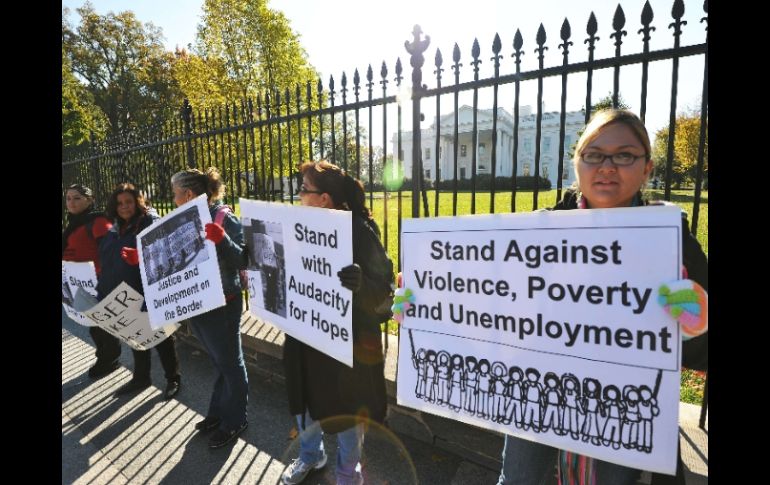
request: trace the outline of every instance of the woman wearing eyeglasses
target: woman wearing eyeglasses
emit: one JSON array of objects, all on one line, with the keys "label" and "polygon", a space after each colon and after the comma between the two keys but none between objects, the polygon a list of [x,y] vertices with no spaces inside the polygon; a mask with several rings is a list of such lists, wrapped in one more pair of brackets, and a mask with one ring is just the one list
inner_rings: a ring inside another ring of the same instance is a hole
[{"label": "woman wearing eyeglasses", "polygon": [[[576,173],[576,186],[566,191],[563,198],[552,210],[611,208],[644,206],[650,204],[641,193],[653,169],[650,141],[645,127],[639,118],[629,111],[613,109],[600,111],[594,115],[576,145],[574,161]],[[559,456],[559,449],[506,435],[503,453],[503,464],[498,484],[540,484],[553,474],[553,466]],[[630,485],[636,483],[642,471],[598,460],[589,459],[563,451],[559,463],[561,484],[595,484]],[[683,279],[689,278],[693,288],[697,285],[705,292],[708,288],[708,266],[707,259],[698,242],[690,232],[686,214],[682,212],[682,240],[684,260]],[[683,366],[696,369],[706,369],[708,364],[707,301],[699,310],[704,316],[700,328],[688,327],[684,319],[679,318],[684,334],[693,337],[683,343]],[[680,456],[676,477],[653,474],[653,483],[660,483],[664,480],[684,484],[683,469]]]},{"label": "woman wearing eyeglasses", "polygon": [[365,426],[371,422],[383,423],[386,411],[386,396],[380,323],[384,320],[378,309],[392,292],[393,268],[379,240],[379,230],[365,204],[363,185],[331,162],[305,162],[298,168],[304,179],[299,191],[302,205],[352,211],[353,263],[337,273],[342,286],[352,291],[353,369],[287,335],[285,340],[283,357],[290,412],[296,418],[300,432],[300,456],[289,465],[281,477],[284,484],[301,483],[311,471],[323,468],[327,461],[322,439],[323,432],[337,434],[338,448],[336,464],[336,484],[363,484],[360,464]]}]

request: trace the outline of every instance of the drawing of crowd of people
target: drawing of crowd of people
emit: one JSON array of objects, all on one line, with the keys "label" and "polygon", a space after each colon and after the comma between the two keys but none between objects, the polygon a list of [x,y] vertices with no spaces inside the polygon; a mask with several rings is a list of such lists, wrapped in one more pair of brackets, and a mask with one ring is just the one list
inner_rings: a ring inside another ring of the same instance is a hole
[{"label": "drawing of crowd of people", "polygon": [[623,447],[649,453],[652,449],[653,420],[660,412],[656,398],[660,375],[654,391],[646,384],[624,386],[622,391],[614,384],[603,386],[596,378],[586,377],[581,381],[572,373],[564,373],[560,378],[555,372],[546,372],[542,380],[540,370],[533,368],[523,369],[514,365],[509,367],[501,362],[491,363],[486,359],[421,348],[412,355],[412,363],[417,372],[415,395],[427,402],[446,407],[456,412],[507,425],[513,423],[516,428],[542,433],[550,432],[599,446]]}]

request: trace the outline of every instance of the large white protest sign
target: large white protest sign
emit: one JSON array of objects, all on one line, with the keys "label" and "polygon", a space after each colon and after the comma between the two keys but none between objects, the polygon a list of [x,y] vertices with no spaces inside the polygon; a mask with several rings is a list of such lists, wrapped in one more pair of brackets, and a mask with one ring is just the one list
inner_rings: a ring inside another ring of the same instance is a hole
[{"label": "large white protest sign", "polygon": [[681,344],[679,328],[656,301],[659,285],[681,277],[681,210],[675,207],[640,208],[560,211],[517,214],[404,220],[402,234],[404,287],[413,289],[417,303],[406,312],[400,335],[398,403],[457,420],[627,466],[673,474],[677,455],[679,382]]},{"label": "large white protest sign", "polygon": [[206,195],[203,194],[174,210],[136,236],[139,255],[140,268],[151,328],[162,329],[166,324],[195,316],[225,305],[225,302],[215,244],[205,238],[204,226],[211,221]]},{"label": "large white protest sign", "polygon": [[81,312],[74,308],[76,297],[79,291],[83,291],[95,298],[97,294],[96,291],[97,279],[93,262],[74,262],[62,261],[62,305],[69,318],[78,323],[85,326],[94,326],[94,323]]},{"label": "large white protest sign", "polygon": [[153,348],[171,335],[181,326],[177,323],[168,324],[159,329],[151,329],[147,311],[141,311],[144,301],[143,296],[123,281],[112,292],[90,309],[84,312],[86,316],[107,332],[123,341],[132,348],[138,350],[147,350]]},{"label": "large white protest sign", "polygon": [[240,206],[245,239],[249,248],[249,289],[251,313],[272,323],[291,336],[352,367],[353,362],[352,329],[352,292],[341,286],[337,274],[341,268],[352,263],[351,212],[262,202],[240,199]]}]

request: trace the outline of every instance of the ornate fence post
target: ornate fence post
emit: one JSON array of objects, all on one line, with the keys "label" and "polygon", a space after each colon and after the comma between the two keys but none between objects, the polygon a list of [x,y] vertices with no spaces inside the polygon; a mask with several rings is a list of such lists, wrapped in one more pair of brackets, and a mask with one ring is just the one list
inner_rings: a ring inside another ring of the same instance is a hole
[{"label": "ornate fence post", "polygon": [[192,145],[192,136],[191,117],[192,109],[187,98],[185,98],[183,103],[182,114],[185,132],[185,142],[187,155],[188,168],[196,168],[195,154]]},{"label": "ornate fence post", "polygon": [[89,150],[92,157],[90,164],[91,177],[93,181],[90,185],[96,195],[96,201],[98,206],[104,206],[103,201],[106,201],[106,195],[104,194],[102,177],[100,177],[98,165],[101,157],[97,156],[99,150],[97,146],[97,140],[93,131],[89,131],[90,150]]},{"label": "ornate fence post", "polygon": [[419,218],[419,197],[422,177],[421,138],[421,130],[420,126],[421,120],[420,103],[423,91],[428,87],[422,85],[422,75],[421,68],[424,63],[423,54],[430,43],[430,36],[425,36],[425,40],[419,40],[422,33],[420,26],[416,24],[413,30],[414,42],[405,41],[405,47],[410,56],[410,63],[413,69],[412,74],[412,127],[413,135],[412,140],[413,144],[412,151],[412,218]]}]

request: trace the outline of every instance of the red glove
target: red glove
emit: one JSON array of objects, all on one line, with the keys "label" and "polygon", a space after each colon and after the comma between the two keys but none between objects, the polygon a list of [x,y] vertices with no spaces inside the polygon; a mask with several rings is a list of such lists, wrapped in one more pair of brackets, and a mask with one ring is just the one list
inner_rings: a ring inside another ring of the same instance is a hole
[{"label": "red glove", "polygon": [[127,247],[123,247],[121,251],[121,256],[124,261],[128,264],[134,266],[138,265],[139,261],[138,250],[134,248]]},{"label": "red glove", "polygon": [[209,223],[205,225],[206,238],[217,244],[222,241],[225,235],[224,228],[220,225],[216,223]]}]

